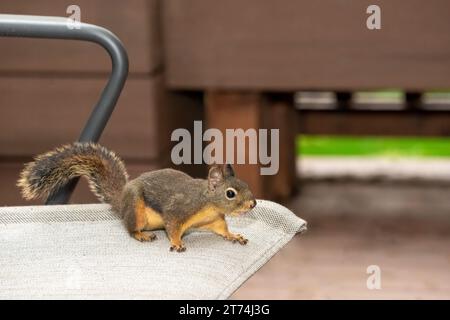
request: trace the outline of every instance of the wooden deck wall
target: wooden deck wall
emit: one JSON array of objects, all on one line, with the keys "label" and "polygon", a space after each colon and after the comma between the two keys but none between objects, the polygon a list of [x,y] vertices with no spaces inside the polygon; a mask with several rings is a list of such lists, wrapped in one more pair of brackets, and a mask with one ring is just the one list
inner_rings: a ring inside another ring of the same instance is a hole
[{"label": "wooden deck wall", "polygon": [[[352,0],[343,1],[335,0],[312,1],[308,0],[251,0],[245,1],[235,0],[223,1],[197,0],[166,0],[164,4],[164,35],[166,50],[168,82],[172,87],[197,89],[214,88],[243,90],[290,91],[314,89],[321,90],[352,90],[388,88],[399,88],[407,90],[450,88],[450,42],[448,38],[450,27],[450,2],[445,0],[399,0],[395,1],[385,0],[370,1]],[[377,4],[381,9],[381,30],[366,29],[367,6]]]}]

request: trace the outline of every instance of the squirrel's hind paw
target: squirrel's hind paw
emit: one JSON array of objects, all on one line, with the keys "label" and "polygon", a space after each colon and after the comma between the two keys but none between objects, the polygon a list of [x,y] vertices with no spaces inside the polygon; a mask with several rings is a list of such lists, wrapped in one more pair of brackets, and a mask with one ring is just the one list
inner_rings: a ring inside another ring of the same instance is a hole
[{"label": "squirrel's hind paw", "polygon": [[152,233],[146,233],[138,231],[136,233],[135,231],[132,235],[135,239],[141,242],[149,242],[153,241],[157,239],[156,234]]}]

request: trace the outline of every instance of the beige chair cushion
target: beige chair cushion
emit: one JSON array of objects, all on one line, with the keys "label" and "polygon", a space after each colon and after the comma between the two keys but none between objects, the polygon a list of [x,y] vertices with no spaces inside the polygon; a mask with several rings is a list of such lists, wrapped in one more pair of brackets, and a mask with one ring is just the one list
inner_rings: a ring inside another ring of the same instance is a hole
[{"label": "beige chair cushion", "polygon": [[169,243],[164,231],[157,231],[158,240],[150,243],[141,243],[130,237],[120,219],[104,204],[13,207],[0,207],[0,299],[201,299],[226,299],[296,234],[306,229],[306,223],[284,207],[273,202],[258,200],[258,206],[246,216],[228,219],[230,228],[234,232],[244,234],[250,241],[244,246],[225,241],[221,237],[205,232],[191,232],[183,238],[188,251],[181,253],[169,252]]}]

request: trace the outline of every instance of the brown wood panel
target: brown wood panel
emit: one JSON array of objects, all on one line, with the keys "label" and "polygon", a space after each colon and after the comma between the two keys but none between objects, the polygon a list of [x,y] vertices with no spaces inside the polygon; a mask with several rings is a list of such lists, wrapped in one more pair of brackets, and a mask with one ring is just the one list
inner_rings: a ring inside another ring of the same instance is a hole
[{"label": "brown wood panel", "polygon": [[[285,199],[292,194],[295,189],[296,178],[295,159],[295,128],[294,124],[295,114],[293,107],[293,99],[292,94],[280,95],[270,95],[254,92],[245,92],[212,90],[205,93],[205,116],[208,128],[216,128],[222,131],[225,136],[225,129],[279,129],[279,171],[274,175],[260,175],[261,164],[248,164],[249,147],[247,141],[245,148],[246,164],[234,164],[235,171],[237,176],[248,183],[256,197],[274,200]],[[236,148],[234,163],[236,162]],[[224,145],[224,158],[226,145]]]},{"label": "brown wood panel", "polygon": [[344,112],[340,111],[320,111],[302,110],[297,112],[297,132],[308,134],[354,135],[417,136],[450,136],[450,112],[432,111],[351,111]]},{"label": "brown wood panel", "polygon": [[270,178],[269,186],[268,186],[271,197],[276,200],[285,200],[295,192],[297,179],[296,172],[295,131],[295,121],[296,121],[293,97],[293,94],[289,93],[287,94],[272,94],[268,96],[270,106],[266,112],[269,112],[267,128],[272,129],[279,129],[279,170],[277,174]]},{"label": "brown wood panel", "polygon": [[[23,164],[31,160],[31,158],[27,158],[19,161],[9,162],[2,161],[0,157],[0,175],[1,179],[0,184],[0,206],[27,205],[36,205],[43,204],[43,201],[38,200],[26,201],[21,197],[19,189],[15,186],[20,172],[23,168]],[[81,179],[75,190],[70,202],[73,203],[97,203],[99,202],[89,189],[87,182],[83,179]],[[127,170],[131,178],[134,178],[146,171],[155,170],[158,166],[154,162],[148,161],[138,163],[131,161],[126,163]]]},{"label": "brown wood panel", "polygon": [[[130,0],[126,1],[116,0],[79,0],[75,2],[67,0],[60,1],[46,0],[37,1],[31,0],[1,0],[0,5],[0,13],[17,14],[26,14],[67,17],[66,8],[72,4],[77,4],[81,9],[81,18],[82,22],[97,24],[109,29],[121,39],[127,49],[130,59],[130,72],[149,73],[161,64],[161,45],[159,37],[159,0]],[[0,38],[0,72],[67,71],[108,72],[111,68],[109,56],[102,48],[95,44],[75,41]]]},{"label": "brown wood panel", "polygon": [[[264,115],[263,109],[267,106],[261,94],[257,93],[223,92],[225,91],[210,91],[205,94],[205,113],[206,123],[208,128],[216,128],[222,131],[225,137],[225,130],[241,128],[244,130],[251,128],[259,128],[264,127],[263,117]],[[267,194],[266,181],[267,176],[260,175],[260,164],[235,164],[234,168],[238,177],[248,183],[255,196],[259,198],[263,197]],[[248,160],[248,145],[246,145],[246,154]],[[223,156],[226,155],[224,146]]]},{"label": "brown wood panel", "polygon": [[373,31],[366,28],[366,8],[374,2],[354,0],[343,1],[271,0],[266,1],[254,0],[243,1],[237,0],[222,1],[196,0],[165,0],[163,8],[164,36],[169,86],[175,88],[194,89],[209,88],[279,90],[320,89],[346,90],[397,87],[407,89],[450,88],[450,43],[448,36],[450,29],[450,2],[446,0],[430,0],[425,3],[419,0],[375,1],[381,8],[382,29]]},{"label": "brown wood panel", "polygon": [[[78,137],[84,125],[106,82],[106,77],[90,78],[83,78],[33,77],[29,78],[15,77],[0,77],[0,156],[7,156],[11,157],[37,154],[64,143],[75,141]],[[129,79],[119,100],[116,108],[105,130],[100,142],[112,149],[125,158],[140,159],[153,159],[158,156],[157,123],[157,115],[156,108],[164,108],[163,80],[159,77],[151,79]]]}]

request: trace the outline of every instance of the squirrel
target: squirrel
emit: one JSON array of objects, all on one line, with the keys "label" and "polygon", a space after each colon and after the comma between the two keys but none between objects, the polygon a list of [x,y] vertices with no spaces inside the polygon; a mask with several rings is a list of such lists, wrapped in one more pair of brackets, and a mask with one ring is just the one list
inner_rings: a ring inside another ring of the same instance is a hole
[{"label": "squirrel", "polygon": [[182,237],[188,229],[196,228],[211,231],[227,240],[245,245],[248,241],[243,235],[230,233],[225,216],[237,216],[245,213],[256,207],[256,200],[246,183],[236,177],[233,168],[230,164],[214,165],[210,167],[207,179],[196,179],[180,171],[168,168],[147,172],[130,181],[123,161],[113,152],[98,144],[75,142],[37,156],[34,161],[26,164],[17,183],[25,199],[47,198],[72,179],[81,176],[87,178],[91,190],[101,202],[110,204],[112,208],[123,220],[131,236],[140,241],[154,241],[156,237],[152,230],[165,229],[171,244],[170,251],[182,252],[186,250]]}]

